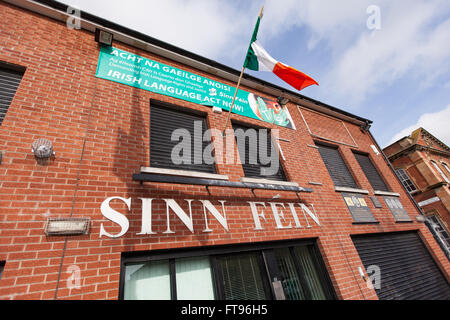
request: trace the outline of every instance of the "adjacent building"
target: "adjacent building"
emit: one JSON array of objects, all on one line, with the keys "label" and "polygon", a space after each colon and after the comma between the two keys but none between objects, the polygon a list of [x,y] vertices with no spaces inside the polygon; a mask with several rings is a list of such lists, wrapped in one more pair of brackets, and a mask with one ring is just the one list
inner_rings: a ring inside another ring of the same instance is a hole
[{"label": "adjacent building", "polygon": [[444,143],[434,136],[424,128],[419,128],[412,132],[410,136],[405,137],[391,144],[384,149],[385,154],[389,159],[403,184],[424,212],[431,226],[435,231],[442,245],[450,256],[450,239],[449,235],[450,217],[450,148]]},{"label": "adjacent building", "polygon": [[33,1],[18,0],[0,2],[0,230],[0,299],[258,299],[297,300],[344,299],[449,299],[450,263],[424,221],[423,215],[390,166],[370,132],[370,120],[245,74],[229,121],[228,114],[240,71],[87,13],[77,11],[56,1]]}]

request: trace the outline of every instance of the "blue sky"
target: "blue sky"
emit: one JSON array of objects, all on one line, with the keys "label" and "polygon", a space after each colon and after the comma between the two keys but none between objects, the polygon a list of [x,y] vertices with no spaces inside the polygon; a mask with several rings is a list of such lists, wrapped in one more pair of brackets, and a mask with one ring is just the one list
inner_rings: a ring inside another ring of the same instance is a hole
[{"label": "blue sky", "polygon": [[[320,86],[312,86],[302,90],[302,94],[374,121],[371,131],[382,147],[409,134],[418,127],[422,126],[450,146],[450,0],[341,0],[242,0],[145,0],[64,0],[64,2],[86,11],[240,70],[260,8],[264,5],[265,9],[258,37],[259,41],[274,58],[306,73],[319,82]],[[295,90],[272,74],[247,70],[249,74],[289,89]],[[380,28],[373,28],[375,21]]]}]

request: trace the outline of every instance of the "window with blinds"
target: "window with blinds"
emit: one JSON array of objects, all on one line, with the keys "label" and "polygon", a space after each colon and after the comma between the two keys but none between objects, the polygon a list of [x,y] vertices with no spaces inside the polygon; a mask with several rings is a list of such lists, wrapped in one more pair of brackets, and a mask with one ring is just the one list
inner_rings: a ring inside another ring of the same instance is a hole
[{"label": "window with blinds", "polygon": [[[207,150],[211,149],[211,137],[206,134],[208,129],[205,117],[190,113],[173,109],[161,103],[157,103],[152,101],[150,109],[150,163],[152,167],[161,168],[196,171],[210,173],[216,173],[214,162],[214,158],[211,157],[211,152],[208,154]],[[206,159],[205,154],[210,155],[210,160]]]},{"label": "window with blinds", "polygon": [[263,284],[262,275],[261,277],[262,271],[258,262],[258,257],[256,253],[249,253],[223,257],[219,259],[221,266],[224,290],[224,298],[227,300],[266,300],[267,298]]},{"label": "window with blinds", "polygon": [[264,245],[258,244],[258,248],[252,249],[248,245],[222,249],[218,247],[210,248],[194,249],[190,252],[183,250],[172,252],[151,253],[151,256],[144,255],[140,259],[133,255],[124,258],[121,274],[121,282],[119,292],[120,299],[133,300],[149,299],[156,300],[268,300],[272,299],[285,300],[316,300],[335,299],[335,294],[320,254],[313,242],[309,241],[293,241],[282,245],[268,243]]},{"label": "window with blinds", "polygon": [[374,190],[381,191],[389,191],[389,189],[385,183],[370,159],[368,155],[364,154],[356,153],[354,152],[355,157],[370,183]]},{"label": "window with blinds", "polygon": [[0,125],[1,125],[5,117],[9,107],[12,101],[22,79],[24,72],[22,72],[0,67]]},{"label": "window with blinds", "polygon": [[[276,149],[271,137],[270,130],[266,129],[258,129],[246,127],[238,124],[233,123],[233,129],[235,133],[241,163],[246,177],[267,179],[281,181],[286,181],[286,177],[278,156],[278,150]],[[269,161],[276,161],[275,164]]]},{"label": "window with blinds", "polygon": [[337,147],[330,146],[316,143],[320,154],[333,181],[334,185],[341,187],[358,188],[358,187],[342,157],[341,156]]},{"label": "window with blinds", "polygon": [[396,169],[396,172],[399,178],[403,185],[409,193],[416,191],[417,189],[412,181],[409,177],[404,169],[398,168],[400,169]]}]

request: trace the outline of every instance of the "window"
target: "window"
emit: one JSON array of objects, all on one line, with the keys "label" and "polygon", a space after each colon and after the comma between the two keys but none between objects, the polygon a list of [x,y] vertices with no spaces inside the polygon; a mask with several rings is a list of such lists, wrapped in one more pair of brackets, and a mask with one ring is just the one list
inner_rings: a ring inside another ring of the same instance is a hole
[{"label": "window", "polygon": [[316,143],[320,154],[335,185],[336,186],[341,187],[358,188],[358,187],[349,170],[341,156],[337,147],[330,146]]},{"label": "window", "polygon": [[152,101],[150,112],[150,163],[152,167],[183,170],[197,171],[209,173],[215,173],[214,158],[206,151],[211,148],[211,138],[207,133],[207,128],[206,117],[173,109],[162,103],[157,103]]},{"label": "window", "polygon": [[240,159],[243,167],[244,173],[246,177],[259,178],[281,181],[286,181],[286,177],[279,159],[278,150],[276,149],[271,137],[270,130],[266,129],[255,129],[236,124],[233,124],[233,129],[235,133]]},{"label": "window", "polygon": [[444,243],[449,251],[450,249],[450,237],[448,232],[443,225],[443,224],[436,214],[434,214],[427,217],[428,221],[430,221],[432,226],[438,235]]},{"label": "window", "polygon": [[168,300],[172,299],[185,300],[210,300],[214,299],[214,291],[210,263],[208,257],[200,257],[196,258],[171,259],[152,261],[139,264],[130,264],[126,266],[125,275],[125,282],[124,299],[129,300]]},{"label": "window", "polygon": [[220,265],[224,297],[225,300],[264,300],[268,299],[268,292],[264,288],[264,283],[262,277],[262,272],[261,263],[257,260],[261,259],[257,253],[247,253],[243,254],[231,255],[222,256],[218,258]]},{"label": "window", "polygon": [[380,175],[367,154],[354,153],[355,157],[370,183],[373,189],[379,191],[389,191],[388,187],[387,186]]},{"label": "window", "polygon": [[0,261],[0,279],[2,278],[3,270],[4,272],[5,261]]},{"label": "window", "polygon": [[5,68],[1,68],[0,64],[0,126],[5,116],[12,101],[23,76],[24,72],[16,71]]},{"label": "window", "polygon": [[444,167],[449,174],[450,174],[450,169],[448,165],[446,163],[442,162],[443,167]]},{"label": "window", "polygon": [[416,191],[417,189],[414,184],[411,180],[407,174],[405,170],[400,168],[401,169],[396,169],[396,172],[399,178],[403,185],[409,193]]},{"label": "window", "polygon": [[[259,244],[257,250],[248,245],[239,245],[234,247],[220,248],[207,248],[188,250],[176,250],[171,253],[164,251],[148,256],[123,258],[122,267],[120,297],[127,300],[199,300],[265,300],[276,299],[299,300],[316,300],[335,299],[335,295],[329,278],[317,248],[312,241],[283,241],[283,243],[273,243]],[[276,286],[280,290],[273,290]]]},{"label": "window", "polygon": [[432,165],[433,165],[438,172],[444,180],[445,182],[450,183],[449,179],[447,177],[435,161],[431,160]]}]

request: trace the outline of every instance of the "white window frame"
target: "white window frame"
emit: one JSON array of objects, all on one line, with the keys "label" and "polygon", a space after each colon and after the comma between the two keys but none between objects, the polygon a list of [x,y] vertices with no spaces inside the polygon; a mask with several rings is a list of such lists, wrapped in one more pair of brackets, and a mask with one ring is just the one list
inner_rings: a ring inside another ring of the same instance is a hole
[{"label": "white window frame", "polygon": [[445,181],[446,182],[450,184],[450,181],[444,173],[440,168],[437,163],[433,160],[431,160],[431,162],[436,170],[438,171],[441,176]]},{"label": "white window frame", "polygon": [[[397,168],[399,169],[395,169],[395,170],[403,185],[409,193],[412,193],[418,190],[416,186],[405,170],[402,168]],[[408,190],[410,189],[409,184],[411,184],[414,188],[414,190]]]}]

